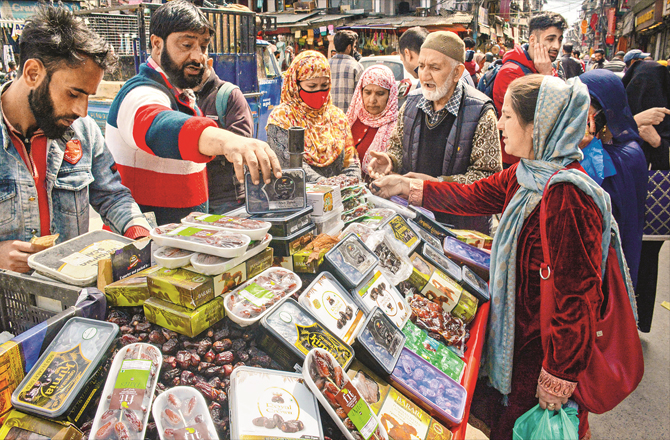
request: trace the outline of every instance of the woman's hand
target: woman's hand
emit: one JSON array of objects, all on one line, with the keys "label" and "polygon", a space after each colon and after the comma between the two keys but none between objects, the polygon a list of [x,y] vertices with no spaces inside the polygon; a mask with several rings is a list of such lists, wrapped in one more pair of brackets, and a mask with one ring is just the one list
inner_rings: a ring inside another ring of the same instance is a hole
[{"label": "woman's hand", "polygon": [[654,107],[639,113],[634,116],[635,121],[639,127],[647,125],[651,125],[652,126],[660,124],[664,119],[666,115],[670,115],[670,109],[665,108],[661,107]]},{"label": "woman's hand", "polygon": [[368,166],[368,172],[370,176],[374,179],[378,179],[386,175],[390,174],[393,168],[393,163],[390,157],[387,153],[382,152],[370,151],[370,154],[372,158]]},{"label": "woman's hand", "polygon": [[657,148],[661,145],[662,141],[661,137],[653,126],[649,125],[643,125],[639,127],[639,133],[641,138],[652,146],[652,147]]},{"label": "woman's hand", "polygon": [[398,195],[407,198],[409,194],[410,186],[410,179],[406,177],[395,174],[378,178],[370,184],[370,188],[374,195],[385,198],[389,198],[395,195]]},{"label": "woman's hand", "polygon": [[415,179],[419,179],[419,180],[436,182],[439,180],[438,179],[429,175],[420,173],[411,172],[406,174],[405,173],[404,177]]},{"label": "woman's hand", "polygon": [[567,403],[568,399],[567,397],[559,397],[554,395],[547,392],[538,384],[536,392],[536,396],[539,400],[539,404],[542,409],[546,409],[558,411],[562,406],[562,405]]}]

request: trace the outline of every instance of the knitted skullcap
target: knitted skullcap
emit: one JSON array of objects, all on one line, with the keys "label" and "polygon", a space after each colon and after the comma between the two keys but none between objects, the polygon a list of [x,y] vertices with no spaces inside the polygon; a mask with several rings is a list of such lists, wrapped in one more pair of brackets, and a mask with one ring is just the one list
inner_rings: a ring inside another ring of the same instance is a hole
[{"label": "knitted skullcap", "polygon": [[465,45],[462,39],[455,33],[447,31],[437,31],[429,34],[420,48],[425,49],[430,49],[435,50],[461,63],[465,63]]}]

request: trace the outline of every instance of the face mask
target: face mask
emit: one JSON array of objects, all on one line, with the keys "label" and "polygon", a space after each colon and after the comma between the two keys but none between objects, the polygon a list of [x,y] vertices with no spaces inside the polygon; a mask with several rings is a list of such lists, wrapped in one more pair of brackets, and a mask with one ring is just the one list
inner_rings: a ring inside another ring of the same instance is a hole
[{"label": "face mask", "polygon": [[319,91],[310,92],[303,90],[305,89],[300,88],[299,95],[303,102],[310,107],[314,109],[320,109],[324,105],[327,100],[329,95],[330,89]]}]

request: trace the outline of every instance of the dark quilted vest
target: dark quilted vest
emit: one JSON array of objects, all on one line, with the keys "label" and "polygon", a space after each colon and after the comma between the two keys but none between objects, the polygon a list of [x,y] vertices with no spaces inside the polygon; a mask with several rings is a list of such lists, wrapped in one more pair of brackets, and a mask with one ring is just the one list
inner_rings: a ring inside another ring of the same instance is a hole
[{"label": "dark quilted vest", "polygon": [[[465,173],[469,165],[473,138],[481,116],[490,109],[495,109],[492,100],[486,95],[472,87],[465,85],[459,111],[445,144],[445,154],[442,169],[442,175],[447,176]],[[422,120],[424,120],[424,113],[417,106],[422,96],[421,90],[417,89],[408,95],[406,100],[403,121],[404,130],[403,135],[403,154],[401,174],[415,171],[418,155]],[[458,229],[474,229],[484,233],[490,234],[489,217],[468,217],[440,214],[441,221],[451,224]]]}]

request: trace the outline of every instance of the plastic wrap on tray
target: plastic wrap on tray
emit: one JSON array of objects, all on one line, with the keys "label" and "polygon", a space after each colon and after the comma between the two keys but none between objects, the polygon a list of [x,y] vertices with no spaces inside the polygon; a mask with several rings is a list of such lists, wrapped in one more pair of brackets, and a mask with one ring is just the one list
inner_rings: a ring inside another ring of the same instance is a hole
[{"label": "plastic wrap on tray", "polygon": [[394,210],[385,208],[375,208],[368,211],[364,219],[359,222],[373,229],[377,229],[384,225],[387,221],[396,215],[396,213]]},{"label": "plastic wrap on tray", "polygon": [[239,367],[234,370],[230,378],[230,389],[229,396],[231,439],[240,440],[259,440],[322,439],[323,435],[317,399],[304,382],[301,374],[250,367]]},{"label": "plastic wrap on tray", "polygon": [[357,206],[365,203],[365,200],[363,196],[357,196],[351,195],[342,201],[343,211],[349,211]]},{"label": "plastic wrap on tray", "polygon": [[340,240],[346,236],[350,233],[357,235],[363,242],[367,244],[368,239],[374,231],[373,229],[360,223],[351,223],[340,233]]},{"label": "plastic wrap on tray", "polygon": [[350,234],[343,239],[325,255],[324,261],[326,262],[328,267],[332,269],[332,273],[341,281],[345,288],[353,288],[361,283],[375,267],[378,263],[378,259],[374,253],[370,251],[356,235]]},{"label": "plastic wrap on tray", "polygon": [[245,174],[245,196],[247,212],[251,214],[262,214],[270,212],[274,212],[297,211],[305,208],[307,200],[306,193],[306,178],[305,171],[301,168],[296,169],[283,169],[281,178],[277,178],[273,176],[270,183],[268,184],[261,180],[258,185],[254,184],[249,173]]},{"label": "plastic wrap on tray", "polygon": [[398,328],[402,328],[411,315],[411,310],[405,299],[389,281],[381,271],[376,270],[364,283],[356,288],[352,293],[355,301],[360,304],[362,309],[369,313],[376,307],[383,311],[392,321]]},{"label": "plastic wrap on tray", "polygon": [[405,249],[401,243],[393,238],[388,232],[379,231],[377,234],[381,234],[381,240],[375,244],[372,248],[375,254],[379,259],[378,267],[392,284],[396,285],[409,278],[413,270],[411,261],[404,253]]},{"label": "plastic wrap on tray", "polygon": [[319,180],[318,184],[325,185],[336,186],[342,189],[354,186],[357,186],[360,182],[359,178],[354,177],[350,177],[342,174],[331,177]]},{"label": "plastic wrap on tray", "polygon": [[377,307],[372,310],[357,337],[354,346],[358,357],[362,362],[380,375],[386,375],[392,372],[405,342],[405,336],[400,330],[383,311]]},{"label": "plastic wrap on tray", "polygon": [[325,214],[326,215],[318,216],[313,215],[312,220],[316,227],[316,235],[326,233],[330,231],[342,221],[341,216],[344,210],[342,206],[340,206]]},{"label": "plastic wrap on tray", "polygon": [[436,248],[428,244],[424,244],[422,250],[423,255],[427,260],[453,279],[460,283],[462,279],[462,271],[460,266],[445,256],[440,247]]},{"label": "plastic wrap on tray", "polygon": [[405,347],[428,361],[456,381],[460,383],[465,370],[465,362],[450,349],[442,343],[432,338],[423,330],[409,320],[405,325],[402,330],[406,337]]},{"label": "plastic wrap on tray", "polygon": [[387,223],[383,225],[382,230],[388,233],[397,240],[404,245],[405,255],[410,255],[414,249],[418,246],[421,241],[420,237],[418,236],[408,224],[402,216],[396,215],[390,219]]},{"label": "plastic wrap on tray", "polygon": [[63,416],[105,357],[118,332],[119,328],[116,324],[84,318],[74,317],[67,322],[42,354],[37,362],[12,394],[12,406],[21,411],[48,418],[57,419]]},{"label": "plastic wrap on tray", "polygon": [[255,219],[240,217],[236,217],[225,215],[217,215],[194,212],[181,220],[182,224],[203,228],[220,230],[228,232],[237,232],[248,236],[253,240],[259,240],[264,237],[272,225],[265,221]]},{"label": "plastic wrap on tray", "polygon": [[200,439],[215,440],[219,438],[205,400],[201,393],[196,388],[189,386],[179,386],[165,390],[157,397],[153,405],[152,412],[156,427],[161,440],[196,440]]},{"label": "plastic wrap on tray", "polygon": [[150,234],[152,239],[160,246],[170,246],[192,251],[205,253],[222,257],[233,258],[244,254],[251,240],[248,236],[241,234],[193,227],[177,224],[169,224],[152,229]]},{"label": "plastic wrap on tray", "polygon": [[188,265],[192,256],[193,256],[195,252],[172,247],[161,247],[152,254],[158,265],[165,268],[174,269]]},{"label": "plastic wrap on tray", "polygon": [[483,279],[478,276],[468,267],[464,266],[462,269],[462,280],[461,284],[465,289],[471,293],[482,303],[488,302],[490,299],[489,286]]},{"label": "plastic wrap on tray", "polygon": [[233,258],[225,258],[207,254],[200,253],[196,253],[191,256],[190,261],[193,271],[205,275],[212,276],[221,274],[228,271],[259,254],[265,250],[271,242],[272,238],[271,234],[266,234],[262,240],[256,241],[251,241],[245,253],[241,256]]},{"label": "plastic wrap on tray", "polygon": [[293,212],[277,213],[270,213],[252,216],[252,218],[266,221],[272,225],[268,233],[275,237],[287,237],[310,224],[311,220],[311,214],[313,211],[313,206],[308,206],[301,210]]},{"label": "plastic wrap on tray", "polygon": [[321,272],[317,277],[303,292],[299,298],[299,303],[315,316],[322,324],[348,344],[352,343],[359,331],[365,320],[365,314],[359,308],[346,291],[329,272]]},{"label": "plastic wrap on tray", "polygon": [[346,225],[347,224],[364,219],[367,213],[372,209],[371,205],[365,204],[361,204],[348,211],[345,211],[342,215],[342,219]]},{"label": "plastic wrap on tray", "polygon": [[451,432],[417,405],[360,362],[355,361],[348,370],[347,374],[380,421],[386,430],[390,439],[397,440],[450,440],[452,436]]},{"label": "plastic wrap on tray", "polygon": [[28,265],[39,273],[67,284],[79,286],[88,286],[95,283],[98,273],[98,261],[110,257],[111,252],[120,249],[133,241],[125,237],[105,230],[98,230],[83,234],[49,248],[33,254],[28,257]]},{"label": "plastic wrap on tray", "polygon": [[354,350],[347,344],[316,320],[312,315],[293,299],[289,298],[276,309],[264,318],[261,322],[266,334],[260,344],[264,351],[272,354],[276,361],[287,368],[294,368],[296,363],[302,363],[306,354],[312,349],[316,347],[324,348],[334,356],[343,368],[348,367],[354,357]]},{"label": "plastic wrap on tray", "polygon": [[467,324],[473,320],[478,306],[478,302],[476,298],[466,291],[454,280],[439,270],[435,270],[432,274],[426,286],[422,289],[421,294],[429,300],[439,304],[443,310],[461,319]]},{"label": "plastic wrap on tray", "polygon": [[443,245],[444,253],[450,258],[458,263],[467,265],[479,276],[486,281],[488,281],[491,255],[480,249],[465,243],[453,237],[447,237],[444,241]]},{"label": "plastic wrap on tray", "polygon": [[116,355],[110,369],[96,413],[89,438],[91,440],[123,440],[135,438],[143,438],[146,431],[149,413],[159,373],[162,366],[162,355],[159,349],[150,344],[140,343],[135,343],[123,347]]},{"label": "plastic wrap on tray", "polygon": [[427,231],[414,222],[414,220],[408,219],[407,222],[410,226],[421,238],[424,242],[429,244],[437,248],[441,248],[441,242],[438,238],[431,234]]},{"label": "plastic wrap on tray", "polygon": [[249,326],[260,319],[275,307],[284,299],[300,289],[302,285],[300,278],[294,273],[285,269],[272,267],[248,281],[224,297],[224,304],[226,313],[231,320],[242,326]]},{"label": "plastic wrap on tray", "polygon": [[383,440],[388,440],[388,436],[385,430],[369,406],[339,364],[327,351],[316,348],[309,352],[303,365],[303,376],[310,390],[314,393],[321,404],[335,422],[347,439],[352,440],[366,439]]},{"label": "plastic wrap on tray", "polygon": [[391,384],[401,391],[430,414],[449,426],[453,426],[462,422],[464,416],[467,393],[463,387],[424,359],[405,348],[402,352],[390,379]]},{"label": "plastic wrap on tray", "polygon": [[427,331],[430,336],[447,344],[463,350],[465,342],[468,337],[468,332],[464,323],[461,319],[453,316],[448,312],[444,311],[441,306],[436,303],[431,301],[420,295],[414,295],[407,299],[412,311],[412,320],[418,327]]}]

